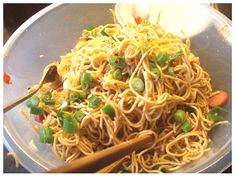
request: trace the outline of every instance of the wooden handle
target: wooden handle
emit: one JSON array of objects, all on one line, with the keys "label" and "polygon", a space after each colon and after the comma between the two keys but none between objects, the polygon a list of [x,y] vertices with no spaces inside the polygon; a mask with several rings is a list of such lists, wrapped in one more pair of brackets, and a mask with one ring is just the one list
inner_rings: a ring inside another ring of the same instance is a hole
[{"label": "wooden handle", "polygon": [[49,173],[58,173],[79,172],[85,172],[90,173],[98,171],[99,169],[103,168],[112,163],[118,160],[134,151],[139,149],[144,145],[151,142],[154,138],[153,135],[149,134],[145,134],[133,139],[119,144],[101,151],[97,152],[93,154],[76,160],[70,163],[55,169],[49,171]]},{"label": "wooden handle", "polygon": [[113,171],[120,167],[125,160],[125,157],[113,163],[108,166],[106,166],[106,167],[101,169],[98,171],[96,172],[99,173],[108,173],[115,172]]}]

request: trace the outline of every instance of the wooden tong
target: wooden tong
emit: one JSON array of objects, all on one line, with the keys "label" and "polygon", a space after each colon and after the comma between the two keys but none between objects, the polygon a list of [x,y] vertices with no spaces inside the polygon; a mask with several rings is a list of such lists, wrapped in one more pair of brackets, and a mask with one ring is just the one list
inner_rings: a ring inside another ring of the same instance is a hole
[{"label": "wooden tong", "polygon": [[111,147],[95,153],[91,155],[75,160],[72,162],[60,167],[56,168],[47,172],[52,173],[71,173],[75,172],[80,173],[91,173],[96,172],[105,173],[113,170],[123,161],[119,161],[113,164],[112,163],[123,158],[125,156],[133,152],[134,151],[139,149],[145,145],[146,145],[154,140],[154,136],[150,134],[145,134],[138,137]]}]

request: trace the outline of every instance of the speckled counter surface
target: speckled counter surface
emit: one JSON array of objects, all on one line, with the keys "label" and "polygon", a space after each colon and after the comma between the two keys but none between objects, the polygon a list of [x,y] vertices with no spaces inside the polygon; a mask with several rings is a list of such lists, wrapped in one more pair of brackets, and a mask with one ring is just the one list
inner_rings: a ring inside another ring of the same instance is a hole
[{"label": "speckled counter surface", "polygon": [[15,161],[13,157],[11,156],[7,156],[8,151],[4,146],[4,167],[3,172],[6,173],[29,173],[25,168],[20,165],[18,168],[16,168],[15,163]]}]

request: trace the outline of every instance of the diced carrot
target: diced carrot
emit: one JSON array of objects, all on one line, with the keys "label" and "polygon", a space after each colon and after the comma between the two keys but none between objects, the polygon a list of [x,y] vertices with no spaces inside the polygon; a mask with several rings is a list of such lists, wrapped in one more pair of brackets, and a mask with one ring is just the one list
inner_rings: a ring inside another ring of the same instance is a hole
[{"label": "diced carrot", "polygon": [[4,74],[3,79],[5,84],[12,84],[12,81],[10,75],[6,72],[4,72]]},{"label": "diced carrot", "polygon": [[80,42],[86,42],[87,40],[87,39],[83,37],[84,38],[80,38],[79,41]]},{"label": "diced carrot", "polygon": [[229,98],[229,96],[227,92],[221,90],[220,92],[215,95],[209,98],[208,100],[208,104],[210,107],[221,106],[225,105]]},{"label": "diced carrot", "polygon": [[142,18],[140,17],[135,17],[135,20],[136,24],[140,24],[142,22]]},{"label": "diced carrot", "polygon": [[56,89],[58,92],[59,92],[63,91],[64,87],[63,89],[63,85],[62,85]]}]

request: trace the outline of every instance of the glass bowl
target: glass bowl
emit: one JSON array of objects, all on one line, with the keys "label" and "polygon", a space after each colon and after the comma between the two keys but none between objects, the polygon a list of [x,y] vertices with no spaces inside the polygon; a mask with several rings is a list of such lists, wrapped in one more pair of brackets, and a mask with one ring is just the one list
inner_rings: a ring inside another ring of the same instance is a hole
[{"label": "glass bowl", "polygon": [[[66,54],[73,47],[80,36],[83,29],[90,25],[98,25],[102,24],[113,23],[112,15],[108,9],[115,9],[115,4],[52,4],[39,12],[33,16],[20,27],[10,38],[4,47],[4,70],[11,74],[13,83],[10,85],[4,85],[4,104],[9,103],[26,93],[27,88],[38,83],[42,75],[42,71],[47,64],[60,59],[60,56]],[[206,5],[197,5],[198,10],[188,10],[192,17],[197,16],[202,19],[207,19],[208,23],[201,27],[193,21],[184,20],[189,24],[191,29],[197,26],[201,31],[190,36],[192,52],[200,57],[200,61],[202,66],[210,75],[212,79],[212,85],[215,90],[226,90],[231,96],[231,45],[231,21],[215,10]],[[38,140],[38,136],[27,122],[18,109],[25,107],[25,103],[23,103],[4,114],[4,144],[8,150],[16,152],[22,165],[31,172],[44,172],[64,163],[56,158],[51,149],[50,145],[40,144]],[[188,164],[175,172],[221,172],[231,165],[231,125],[232,124],[216,126],[209,134],[212,140],[211,147],[211,151],[207,152],[202,158]],[[226,108],[230,110],[226,117],[231,122],[231,100],[227,103]],[[187,16],[173,16],[173,21]],[[33,140],[37,148],[37,150],[31,146]],[[177,10],[182,6],[176,6]]]}]

